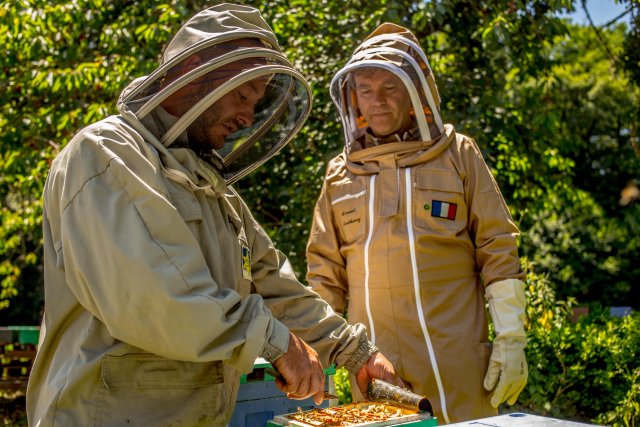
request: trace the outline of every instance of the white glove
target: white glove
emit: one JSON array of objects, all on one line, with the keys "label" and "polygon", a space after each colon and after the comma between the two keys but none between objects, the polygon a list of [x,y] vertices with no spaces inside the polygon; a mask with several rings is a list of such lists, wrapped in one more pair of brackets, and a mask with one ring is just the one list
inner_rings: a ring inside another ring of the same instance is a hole
[{"label": "white glove", "polygon": [[508,279],[489,285],[485,291],[485,296],[488,302],[496,336],[493,342],[493,348],[487,372],[484,381],[484,388],[489,391],[493,390],[491,397],[491,405],[496,408],[505,401],[510,405],[515,403],[519,394],[525,387],[528,376],[528,369],[524,352],[526,344],[526,335],[524,329],[524,317],[526,301],[523,281],[515,279]]}]

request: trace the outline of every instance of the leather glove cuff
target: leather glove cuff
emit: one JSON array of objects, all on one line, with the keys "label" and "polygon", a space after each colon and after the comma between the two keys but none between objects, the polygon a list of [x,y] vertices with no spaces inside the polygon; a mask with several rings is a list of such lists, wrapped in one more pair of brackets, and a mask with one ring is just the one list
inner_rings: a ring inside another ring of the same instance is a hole
[{"label": "leather glove cuff", "polygon": [[517,279],[509,279],[493,283],[485,289],[485,296],[489,304],[489,309],[497,338],[509,337],[526,339],[526,335],[524,329],[524,319],[526,303],[525,290],[525,286],[523,282]]}]

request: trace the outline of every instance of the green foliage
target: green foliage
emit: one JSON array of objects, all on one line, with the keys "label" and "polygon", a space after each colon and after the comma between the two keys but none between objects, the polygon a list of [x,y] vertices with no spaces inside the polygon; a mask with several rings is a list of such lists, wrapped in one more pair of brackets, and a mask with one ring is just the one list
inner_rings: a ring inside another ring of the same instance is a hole
[{"label": "green foliage", "polygon": [[[521,129],[522,141],[536,150],[526,156],[537,167],[521,170],[525,180],[534,184],[539,190],[535,192],[516,192],[513,203],[522,214],[520,220],[523,231],[522,252],[532,258],[538,267],[549,272],[553,284],[561,297],[574,296],[584,302],[597,301],[609,305],[623,305],[630,301],[638,301],[640,294],[630,286],[640,272],[638,268],[638,205],[620,206],[620,192],[631,179],[640,175],[639,157],[634,148],[637,140],[633,131],[637,121],[638,87],[629,84],[624,75],[617,73],[605,49],[590,49],[598,40],[589,28],[571,27],[568,36],[556,36],[548,56],[555,58],[548,78],[529,79],[512,83],[517,97],[510,96],[517,111],[528,110],[535,120]],[[609,46],[620,46],[624,35],[622,26],[604,34],[609,40]],[[540,151],[535,147],[544,141],[544,150]],[[541,128],[536,122],[546,123]]]},{"label": "green foliage", "polygon": [[616,426],[638,425],[640,418],[638,403],[640,360],[640,312],[623,318],[613,318],[603,309],[593,311],[590,315],[576,320],[572,315],[575,301],[556,300],[547,276],[538,275],[529,270],[527,277],[527,297],[528,343],[526,351],[529,368],[529,380],[518,401],[525,411],[546,416],[595,422]]},{"label": "green foliage", "polygon": [[620,192],[630,179],[640,176],[637,124],[640,93],[611,59],[608,50],[621,55],[624,43],[633,38],[620,26],[602,32],[608,45],[604,48],[593,29],[567,25],[553,14],[574,7],[570,1],[477,3],[470,1],[433,2],[416,4],[393,2],[345,7],[323,2],[311,19],[306,19],[299,2],[272,3],[268,9],[285,48],[312,83],[315,100],[311,117],[296,139],[266,166],[237,185],[278,246],[290,256],[296,272],[306,272],[304,253],[313,208],[327,161],[342,148],[342,135],[327,90],[332,74],[344,64],[352,50],[373,27],[386,20],[410,24],[428,53],[440,90],[444,119],[477,140],[522,230],[521,252],[535,263],[538,269],[549,273],[549,279],[561,298],[575,296],[585,303],[597,301],[607,305],[621,305],[640,300],[639,290],[630,286],[640,275],[638,205],[618,206]]},{"label": "green foliage", "polygon": [[630,380],[631,386],[623,399],[616,408],[603,414],[595,418],[595,422],[605,425],[631,427],[640,425],[640,369],[636,369],[634,373],[630,375]]},{"label": "green foliage", "polygon": [[[628,32],[621,26],[601,30],[607,49],[590,28],[568,26],[554,14],[574,7],[570,0],[474,2],[458,0],[416,3],[402,0],[351,3],[293,0],[275,0],[259,5],[289,56],[312,84],[314,102],[311,117],[292,143],[260,170],[238,183],[239,189],[280,249],[289,255],[296,271],[306,271],[304,252],[313,209],[328,159],[342,150],[342,132],[327,91],[331,79],[357,45],[374,27],[386,20],[410,25],[427,51],[440,88],[443,117],[462,131],[477,139],[522,230],[522,253],[549,275],[552,285],[564,298],[572,294],[582,300],[618,304],[640,299],[631,285],[639,274],[638,203],[617,207],[619,190],[631,179],[640,176],[637,125],[640,105],[638,88],[626,78],[634,74],[611,59],[611,54],[632,60],[627,46],[637,42],[637,26]],[[0,124],[2,128],[0,167],[0,192],[2,199],[0,234],[0,307],[11,322],[38,323],[41,300],[41,198],[43,182],[51,159],[80,127],[114,112],[115,99],[127,82],[154,69],[162,49],[181,23],[206,4],[202,2],[125,2],[102,0],[74,2],[22,0],[2,3],[0,30],[5,35],[0,63]]]},{"label": "green foliage", "polygon": [[339,399],[339,404],[346,404],[352,402],[352,398],[350,389],[349,376],[348,371],[343,367],[337,369],[333,379],[337,395]]},{"label": "green foliage", "polygon": [[638,372],[640,368],[638,353],[640,346],[640,314],[636,314],[622,318],[612,318],[605,314],[594,315],[581,319],[575,324],[567,323],[560,328],[550,327],[538,323],[530,330],[527,354],[530,370],[529,382],[519,401],[534,412],[557,417],[599,420],[614,425],[624,425],[624,417],[632,417],[636,426],[640,419],[637,400],[638,394]]},{"label": "green foliage", "polygon": [[337,70],[344,65],[357,45],[375,26],[387,20],[396,20],[399,12],[409,8],[410,2],[394,1],[353,1],[345,8],[345,3],[337,1],[321,1],[290,0],[286,1],[271,1],[266,5],[253,3],[262,10],[267,21],[271,23],[286,54],[311,84],[314,101],[311,114],[305,125],[293,141],[277,156],[256,172],[236,184],[242,195],[275,242],[278,248],[288,255],[297,273],[306,273],[305,246],[311,224],[311,214],[321,187],[327,161],[343,148],[343,135],[338,117],[328,92],[330,81]]},{"label": "green foliage", "polygon": [[636,0],[629,0],[629,6],[635,13],[631,15],[632,17],[632,25],[630,29],[630,36],[625,38],[623,45],[624,47],[624,54],[622,57],[623,66],[637,86],[640,86],[640,13],[637,12],[640,8],[640,3]]},{"label": "green foliage", "polygon": [[100,0],[60,1],[18,0],[1,2],[0,7],[0,32],[3,36],[0,60],[0,125],[2,132],[0,144],[0,195],[2,199],[0,215],[0,304],[4,324],[39,324],[41,316],[42,296],[42,203],[41,198],[44,181],[53,155],[82,127],[115,112],[115,102],[121,90],[129,81],[154,69],[161,50],[184,19],[201,6],[192,1],[189,9],[181,4]]}]

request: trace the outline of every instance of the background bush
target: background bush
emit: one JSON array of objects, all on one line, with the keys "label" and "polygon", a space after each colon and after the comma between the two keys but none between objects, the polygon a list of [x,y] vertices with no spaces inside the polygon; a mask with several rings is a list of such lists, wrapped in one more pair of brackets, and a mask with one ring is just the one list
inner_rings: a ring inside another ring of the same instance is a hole
[{"label": "background bush", "polygon": [[640,311],[624,317],[612,317],[608,308],[593,306],[587,316],[575,316],[573,310],[575,300],[557,301],[546,277],[531,274],[527,276],[529,304],[527,309],[528,331],[528,343],[526,352],[529,369],[529,379],[526,387],[519,398],[518,403],[525,412],[560,418],[581,420],[598,424],[621,426],[640,426]]}]

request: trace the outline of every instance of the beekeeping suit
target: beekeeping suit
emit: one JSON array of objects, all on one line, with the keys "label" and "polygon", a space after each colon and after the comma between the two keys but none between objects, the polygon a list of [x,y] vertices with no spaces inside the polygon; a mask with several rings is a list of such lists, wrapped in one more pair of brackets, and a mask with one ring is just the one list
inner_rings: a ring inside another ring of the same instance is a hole
[{"label": "beekeeping suit", "polygon": [[[388,358],[408,385],[431,400],[440,424],[496,415],[499,402],[513,403],[526,382],[527,370],[524,354],[524,285],[516,248],[517,229],[500,192],[475,142],[441,121],[440,98],[428,60],[411,31],[393,24],[382,24],[355,51],[349,62],[336,74],[331,83],[331,95],[341,116],[345,139],[344,151],[330,161],[315,210],[307,251],[309,285],[351,322],[367,324],[369,336]],[[409,126],[386,135],[376,134],[358,102],[356,75],[366,69],[391,71],[406,89],[410,100]],[[492,346],[488,341],[487,299],[497,336]]]},{"label": "beekeeping suit", "polygon": [[324,367],[334,363],[356,373],[374,351],[362,325],[351,327],[313,292],[298,282],[286,257],[278,251],[230,185],[274,155],[300,129],[310,110],[309,86],[283,55],[272,31],[254,8],[223,4],[198,13],[182,27],[165,50],[161,64],[154,72],[129,84],[118,101],[119,113],[81,130],[54,159],[44,191],[44,247],[45,311],[38,352],[28,385],[27,404],[30,426],[225,426],[234,408],[240,375],[251,370],[258,355],[274,362],[286,353],[291,331],[315,348]]}]

